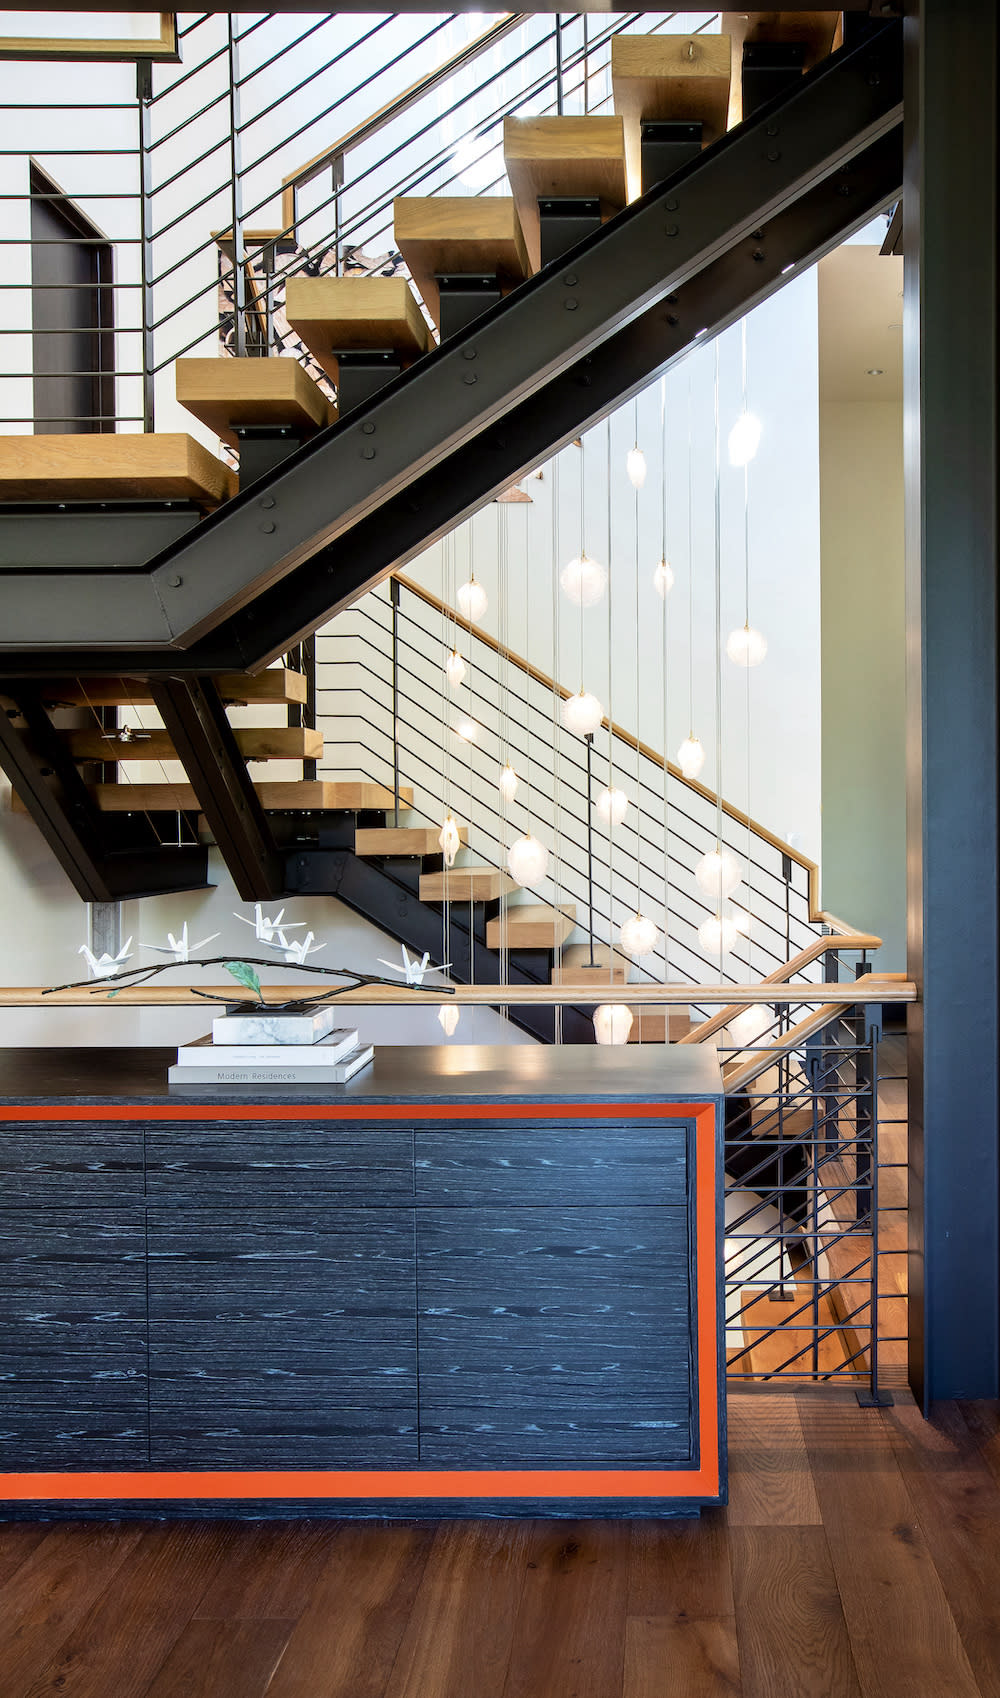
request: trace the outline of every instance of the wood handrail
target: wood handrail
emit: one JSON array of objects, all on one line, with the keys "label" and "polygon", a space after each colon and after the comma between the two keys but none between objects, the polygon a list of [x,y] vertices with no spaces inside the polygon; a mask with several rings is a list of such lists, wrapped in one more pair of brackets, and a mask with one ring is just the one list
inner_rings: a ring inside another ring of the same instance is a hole
[{"label": "wood handrail", "polygon": [[[846,930],[835,939],[828,937],[817,938],[787,962],[759,981],[761,985],[784,985],[806,967],[833,948],[863,951],[880,948],[883,940],[878,936]],[[723,1029],[746,1005],[746,1001],[735,1001],[708,1021],[701,1024],[677,1041],[686,1044],[703,1042]]]},{"label": "wood handrail", "polygon": [[[605,717],[601,725],[650,762],[666,770],[669,775],[786,856],[804,869],[808,876],[809,920],[814,923],[828,923],[834,929],[853,934],[854,928],[825,915],[819,908],[819,869],[817,864],[793,848],[743,811],[719,798],[716,793],[695,779],[686,778],[680,768],[621,726]],[[398,573],[393,575],[401,586],[491,649],[545,688],[567,700],[572,693],[507,646],[501,643],[429,591],[404,574]]]},{"label": "wood handrail", "polygon": [[297,219],[295,202],[297,189],[359,145],[369,139],[423,96],[505,37],[525,21],[526,14],[509,14],[469,42],[434,69],[384,105],[368,118],[354,127],[330,146],[282,179],[282,221],[285,233],[294,236]]},{"label": "wood handrail", "polygon": [[[754,1052],[750,1060],[730,1069],[725,1076],[725,1086],[727,1095],[743,1088],[772,1066],[777,1058],[799,1047],[801,1043],[843,1012],[843,1000],[829,998],[830,986],[815,986],[815,990],[826,998],[821,1006],[812,1010],[785,1032],[763,1044],[753,1046]],[[886,994],[887,989],[893,985],[913,990],[914,994],[909,1000],[916,1000],[916,987],[903,980],[901,975],[888,975],[883,978],[873,974],[865,974],[849,987],[854,993],[854,1002],[882,1002],[901,999]]]},{"label": "wood handrail", "polygon": [[[418,992],[401,985],[364,985],[342,993],[337,1002],[357,1006],[389,1006],[452,1003],[458,1006],[596,1006],[607,1003],[646,1007],[657,1005],[686,1006],[692,1002],[725,1004],[733,995],[733,985],[633,984],[620,985],[516,985],[492,984],[422,987]],[[205,995],[233,1000],[233,985],[199,985],[200,996],[192,986],[154,981],[138,986],[118,985],[113,981],[51,992],[39,987],[0,986],[0,1007],[61,1008],[69,1007],[206,1006]],[[867,1001],[909,1003],[918,1000],[915,983],[903,980],[873,977],[845,984],[822,984],[793,987],[746,986],[746,1002],[801,1003],[805,988],[811,998],[840,1008]],[[265,1002],[280,1002],[318,990],[316,982],[262,986]]]}]

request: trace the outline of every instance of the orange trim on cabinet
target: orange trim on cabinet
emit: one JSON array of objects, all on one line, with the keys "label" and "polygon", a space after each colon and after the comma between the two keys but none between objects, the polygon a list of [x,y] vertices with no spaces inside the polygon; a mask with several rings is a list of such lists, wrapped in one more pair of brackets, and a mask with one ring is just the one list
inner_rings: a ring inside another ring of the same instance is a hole
[{"label": "orange trim on cabinet", "polygon": [[[716,1291],[715,1109],[713,1103],[616,1104],[414,1105],[401,1114],[401,1106],[228,1105],[212,1119],[299,1117],[306,1106],[312,1118],[562,1118],[567,1116],[691,1118],[695,1121],[697,1352],[700,1467],[688,1470],[577,1469],[571,1470],[265,1470],[46,1472],[0,1473],[0,1502],[195,1500],[229,1501],[286,1499],[339,1500],[359,1498],[397,1500],[488,1498],[495,1499],[594,1497],[630,1499],[715,1497],[719,1490],[718,1405],[718,1325]],[[91,1105],[55,1112],[55,1105],[33,1111],[0,1109],[0,1120],[52,1119],[206,1118],[206,1109],[187,1105],[151,1106]]]}]

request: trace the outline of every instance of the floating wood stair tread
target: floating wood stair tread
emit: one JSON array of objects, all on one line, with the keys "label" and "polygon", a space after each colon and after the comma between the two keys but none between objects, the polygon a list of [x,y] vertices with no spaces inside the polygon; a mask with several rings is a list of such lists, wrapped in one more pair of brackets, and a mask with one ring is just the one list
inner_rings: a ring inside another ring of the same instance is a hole
[{"label": "floating wood stair tread", "polygon": [[628,1038],[628,1043],[655,1043],[676,1042],[690,1030],[691,1025],[690,1016],[686,1010],[645,1007],[632,1004],[633,1023]]},{"label": "floating wood stair tread", "polygon": [[731,77],[731,43],[725,35],[619,35],[611,43],[612,82],[615,110],[624,118],[630,198],[641,192],[640,125],[642,120],[702,123],[704,146],[714,141],[727,130]]},{"label": "floating wood stair tread", "polygon": [[552,970],[551,979],[552,984],[589,986],[596,984],[621,985],[626,983],[630,964],[629,959],[602,942],[593,945],[594,966],[590,965],[591,950],[589,943],[571,944],[562,951],[560,965]]},{"label": "floating wood stair tread", "polygon": [[[440,826],[426,827],[400,827],[364,828],[357,830],[355,838],[355,853],[359,856],[414,856],[437,855],[441,853],[439,841]],[[461,825],[458,829],[462,844],[467,843],[467,826]]]},{"label": "floating wood stair tread", "polygon": [[504,153],[516,209],[533,269],[540,266],[540,237],[537,202],[539,197],[599,197],[603,217],[610,217],[624,206],[627,196],[623,118],[616,116],[504,118]]},{"label": "floating wood stair tread", "polygon": [[[162,729],[142,730],[127,739],[113,733],[103,733],[96,727],[66,732],[65,739],[74,759],[112,761],[170,760],[178,757],[168,733]],[[312,728],[280,727],[241,727],[234,730],[241,754],[247,760],[290,760],[321,759],[324,747],[323,733]]]},{"label": "floating wood stair tread", "polygon": [[[304,674],[276,666],[255,674],[228,673],[217,675],[214,681],[223,700],[234,705],[261,704],[304,704],[307,696],[307,682]],[[123,678],[94,677],[81,679],[47,680],[43,682],[44,698],[51,704],[91,707],[143,705],[151,704],[153,699],[148,682]]]},{"label": "floating wood stair tread", "polygon": [[[721,21],[722,38],[729,34],[732,44],[734,77],[738,76],[744,43],[772,42],[777,43],[803,42],[806,48],[805,69],[809,68],[833,51],[841,20],[840,10],[811,9],[795,11],[768,10],[760,11],[723,11]],[[702,37],[706,42],[712,38]]]},{"label": "floating wood stair tread", "polygon": [[564,904],[556,908],[544,903],[510,906],[505,918],[499,916],[487,922],[486,935],[487,947],[491,949],[503,948],[505,941],[508,948],[553,949],[570,935],[576,924],[576,904]]},{"label": "floating wood stair tread", "polygon": [[325,372],[336,381],[339,372],[334,350],[368,350],[391,349],[410,360],[420,357],[432,346],[432,334],[405,278],[295,277],[289,279],[286,290],[286,317],[291,328],[309,348]]},{"label": "floating wood stair tread", "polygon": [[237,494],[237,475],[191,436],[181,433],[109,434],[0,436],[0,501],[131,500],[190,500],[204,507],[213,507]]},{"label": "floating wood stair tread", "polygon": [[334,421],[337,409],[298,361],[291,357],[185,358],[175,363],[176,400],[231,447],[238,447],[235,426],[288,426],[298,435],[310,434]]},{"label": "floating wood stair tread", "polygon": [[[278,811],[373,811],[391,809],[395,805],[391,789],[372,781],[264,781],[254,786],[264,809]],[[185,783],[144,783],[140,784],[99,784],[92,789],[101,810],[120,812],[195,811],[199,807],[193,786]],[[412,805],[412,789],[400,786],[400,806]]]},{"label": "floating wood stair tread", "polygon": [[422,874],[419,883],[419,896],[421,901],[431,902],[458,901],[493,901],[517,888],[514,880],[502,870],[489,866],[456,866],[443,871]]},{"label": "floating wood stair tread", "polygon": [[443,197],[405,197],[394,200],[394,240],[435,323],[440,323],[440,297],[436,274],[495,275],[504,289],[515,287],[529,275],[531,268],[513,199],[493,196]]}]

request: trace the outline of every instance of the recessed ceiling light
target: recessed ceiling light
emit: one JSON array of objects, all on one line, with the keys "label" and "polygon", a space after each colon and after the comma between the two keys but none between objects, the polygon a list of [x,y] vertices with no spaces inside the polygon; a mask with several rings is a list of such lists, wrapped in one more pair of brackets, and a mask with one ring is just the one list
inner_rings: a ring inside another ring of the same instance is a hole
[{"label": "recessed ceiling light", "polygon": [[879,376],[884,375],[884,368],[867,368],[866,375],[873,376]]}]

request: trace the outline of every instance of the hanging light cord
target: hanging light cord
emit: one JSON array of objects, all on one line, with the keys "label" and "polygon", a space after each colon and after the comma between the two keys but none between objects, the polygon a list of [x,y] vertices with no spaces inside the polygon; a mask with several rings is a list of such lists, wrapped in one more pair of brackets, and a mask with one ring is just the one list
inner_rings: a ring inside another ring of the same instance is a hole
[{"label": "hanging light cord", "polygon": [[[746,798],[745,807],[747,816],[745,896],[748,916],[750,911],[752,846],[749,820],[752,816],[751,801],[752,742],[751,735],[751,669],[747,666],[745,685],[746,755]],[[749,491],[749,459],[744,465],[744,558],[745,570],[744,595],[745,625],[749,628],[750,576],[750,514]],[[748,357],[747,320],[745,316],[741,322],[741,370],[743,415],[748,413]],[[752,943],[751,930],[748,925],[746,949],[747,955],[748,976],[752,977]]]},{"label": "hanging light cord", "polygon": [[[665,582],[661,608],[662,632],[661,653],[663,724],[663,834],[664,854],[663,867],[664,889],[664,983],[669,977],[670,901],[668,822],[669,809],[667,752],[669,748],[668,729],[668,590]],[[661,556],[665,563],[667,559],[667,438],[666,415],[666,377],[662,376],[660,383],[661,476]],[[669,1034],[669,1010],[666,1017]]]},{"label": "hanging light cord", "polygon": [[694,736],[694,695],[693,638],[694,626],[693,607],[694,583],[693,538],[693,426],[692,377],[689,361],[687,389],[688,460],[688,495],[687,510],[688,532],[688,632],[689,734]]},{"label": "hanging light cord", "polygon": [[[721,577],[722,554],[721,539],[721,457],[720,416],[720,344],[717,338],[714,345],[714,431],[715,463],[714,508],[714,579],[716,646],[715,663],[716,669],[715,692],[716,772],[715,776],[717,848],[721,856],[722,834],[723,732],[722,719],[723,692],[722,687],[722,610]],[[720,877],[719,902],[720,931],[719,954],[720,979],[724,976],[724,928],[722,922],[722,890]]]}]

